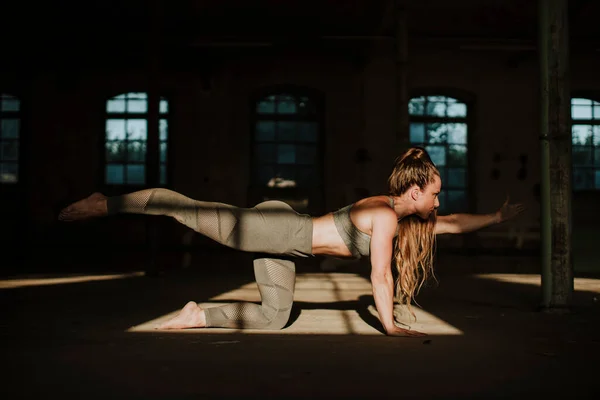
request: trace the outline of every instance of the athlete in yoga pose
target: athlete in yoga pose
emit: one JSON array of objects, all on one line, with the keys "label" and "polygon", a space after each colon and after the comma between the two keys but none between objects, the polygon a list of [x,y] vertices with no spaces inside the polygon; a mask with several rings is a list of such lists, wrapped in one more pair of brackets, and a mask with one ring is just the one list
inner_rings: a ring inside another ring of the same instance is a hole
[{"label": "athlete in yoga pose", "polygon": [[[439,172],[424,149],[416,147],[410,149],[397,159],[388,181],[390,194],[365,198],[334,212],[318,217],[298,213],[282,201],[265,201],[251,208],[241,208],[222,203],[198,201],[164,188],[147,189],[109,198],[97,192],[64,208],[59,215],[59,221],[74,221],[122,213],[128,213],[170,216],[194,230],[226,246],[244,251],[266,253],[274,257],[254,259],[254,270],[261,297],[261,304],[241,302],[203,309],[190,300],[178,315],[161,325],[158,329],[177,329],[210,327],[264,329],[282,329],[288,321],[292,305],[295,286],[295,263],[288,258],[321,255],[340,257],[369,257],[372,268],[370,275],[375,303],[380,319],[387,336],[421,336],[425,334],[397,327],[393,318],[394,291],[399,302],[409,307],[420,287],[432,272],[433,254],[436,234],[469,232],[510,219],[523,211],[523,206],[508,203],[508,199],[497,212],[489,214],[454,214],[446,216],[436,216],[441,183]],[[397,279],[394,285],[391,263],[397,268]]]}]

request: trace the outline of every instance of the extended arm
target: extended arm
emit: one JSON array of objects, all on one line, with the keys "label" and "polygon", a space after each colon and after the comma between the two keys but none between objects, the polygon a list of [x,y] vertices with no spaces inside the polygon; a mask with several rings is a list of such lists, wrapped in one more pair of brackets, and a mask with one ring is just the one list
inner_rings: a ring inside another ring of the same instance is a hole
[{"label": "extended arm", "polygon": [[435,234],[452,233],[456,234],[472,232],[492,225],[500,223],[513,218],[525,210],[524,206],[520,204],[509,204],[508,198],[500,209],[494,213],[486,214],[468,214],[462,213],[443,216],[438,216],[436,221]]}]

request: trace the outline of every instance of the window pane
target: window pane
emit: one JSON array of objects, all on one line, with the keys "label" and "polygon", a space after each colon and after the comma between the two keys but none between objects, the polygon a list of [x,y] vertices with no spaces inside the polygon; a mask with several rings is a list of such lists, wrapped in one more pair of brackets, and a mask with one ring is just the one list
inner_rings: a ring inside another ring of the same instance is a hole
[{"label": "window pane", "polygon": [[297,155],[297,163],[302,164],[306,164],[313,165],[317,163],[317,147],[313,146],[307,146],[297,145],[296,147]]},{"label": "window pane", "polygon": [[299,102],[298,105],[298,114],[306,116],[312,115],[316,115],[316,107],[315,105],[309,98],[305,97],[301,97]]},{"label": "window pane", "polygon": [[128,100],[127,105],[127,112],[130,113],[146,113],[147,111],[147,101],[145,100]]},{"label": "window pane", "polygon": [[433,123],[431,124],[427,124],[427,131],[428,143],[435,144],[446,143],[448,136],[448,123]]},{"label": "window pane", "polygon": [[260,114],[271,114],[275,112],[275,100],[274,96],[269,96],[269,97],[258,102],[256,112]]},{"label": "window pane", "polygon": [[424,113],[424,104],[425,100],[422,96],[418,98],[414,98],[410,100],[409,105],[409,114],[412,115],[423,115]]},{"label": "window pane", "polygon": [[159,122],[159,140],[162,141],[166,141],[168,137],[168,121],[165,119],[160,119]]},{"label": "window pane", "polygon": [[168,105],[168,101],[166,100],[160,100],[159,108],[159,112],[160,114],[164,114],[168,113],[169,106]]},{"label": "window pane", "polygon": [[596,120],[600,120],[600,107],[599,105],[595,105],[593,111],[593,119]]},{"label": "window pane", "polygon": [[106,162],[125,162],[125,142],[121,141],[113,141],[111,142],[105,142],[106,158]]},{"label": "window pane", "polygon": [[431,159],[436,166],[445,166],[446,164],[446,148],[443,146],[428,146],[427,145],[426,150],[429,154],[431,158]]},{"label": "window pane", "polygon": [[147,94],[144,92],[132,92],[126,94],[126,98],[130,100],[147,100]]},{"label": "window pane", "polygon": [[596,170],[595,173],[595,187],[596,189],[600,189],[600,170]]},{"label": "window pane", "polygon": [[161,165],[160,168],[160,176],[159,180],[161,185],[165,185],[167,182],[166,176],[166,172],[167,168],[166,165]]},{"label": "window pane", "polygon": [[166,163],[167,161],[167,143],[160,143],[160,163]]},{"label": "window pane", "polygon": [[427,96],[427,100],[430,102],[446,102],[448,98],[444,96]]},{"label": "window pane", "polygon": [[125,140],[125,119],[108,119],[106,122],[106,140]]},{"label": "window pane", "polygon": [[426,106],[426,115],[433,116],[443,117],[445,116],[446,108],[446,104],[442,102],[429,102]]},{"label": "window pane", "polygon": [[572,118],[575,119],[592,119],[592,107],[590,106],[580,106],[574,105],[576,106],[572,106]]},{"label": "window pane", "polygon": [[275,141],[275,121],[260,121],[256,123],[256,141]]},{"label": "window pane", "polygon": [[450,145],[448,151],[448,165],[453,166],[462,166],[467,167],[467,146],[461,145]]},{"label": "window pane", "polygon": [[6,141],[0,142],[0,161],[17,161],[19,157],[19,142],[16,140]]},{"label": "window pane", "polygon": [[467,145],[467,124],[461,123],[457,123],[455,124],[447,124],[448,128],[448,143],[457,144],[462,144]]},{"label": "window pane", "polygon": [[464,212],[467,208],[467,204],[466,191],[462,190],[447,190],[447,212]]},{"label": "window pane", "polygon": [[287,122],[278,122],[277,124],[278,128],[277,133],[277,139],[280,141],[294,141],[296,136],[297,127],[296,122],[291,122],[285,121]]},{"label": "window pane", "polygon": [[277,162],[280,164],[294,164],[296,161],[296,150],[294,145],[278,145],[277,152]]},{"label": "window pane", "polygon": [[592,101],[590,99],[580,98],[574,98],[571,100],[571,104],[574,105],[592,105]]},{"label": "window pane", "polygon": [[145,180],[145,165],[127,165],[127,183],[132,184],[144,184]]},{"label": "window pane", "polygon": [[256,164],[267,164],[276,162],[275,154],[276,144],[255,144],[255,152],[254,156]]},{"label": "window pane", "polygon": [[425,125],[422,123],[411,123],[410,126],[410,142],[416,144],[420,144],[425,143]]},{"label": "window pane", "polygon": [[466,170],[465,168],[448,168],[447,186],[455,188],[465,188],[467,183]]},{"label": "window pane", "polygon": [[594,146],[600,146],[600,126],[597,125],[593,127],[593,142]]},{"label": "window pane", "polygon": [[125,100],[120,99],[116,100],[112,99],[107,101],[107,107],[106,111],[109,113],[123,113],[126,111],[125,108]]},{"label": "window pane", "polygon": [[18,183],[18,163],[0,163],[0,183]]},{"label": "window pane", "polygon": [[466,104],[460,103],[453,103],[448,105],[447,112],[447,116],[450,117],[466,117],[467,113],[467,109]]},{"label": "window pane", "polygon": [[1,111],[6,112],[15,112],[20,110],[20,102],[16,97],[5,94],[2,94],[2,96]]},{"label": "window pane", "polygon": [[572,143],[575,145],[590,145],[592,142],[592,125],[572,125]]},{"label": "window pane", "polygon": [[600,148],[596,147],[595,149],[594,147],[594,157],[593,164],[595,168],[599,168],[600,166]]},{"label": "window pane", "polygon": [[127,142],[127,161],[132,162],[145,162],[146,158],[146,142],[136,141],[134,142]]},{"label": "window pane", "polygon": [[126,120],[127,126],[127,136],[128,140],[147,140],[147,119],[130,119]]},{"label": "window pane", "polygon": [[300,142],[311,142],[316,143],[318,136],[318,124],[315,122],[297,122],[297,135],[296,140]]},{"label": "window pane", "polygon": [[592,166],[592,159],[593,155],[592,154],[593,148],[590,146],[581,146],[573,145],[572,150],[572,162],[574,166]]},{"label": "window pane", "polygon": [[1,120],[0,131],[0,137],[4,139],[14,139],[19,137],[20,119],[10,119],[6,118]]},{"label": "window pane", "polygon": [[579,190],[594,189],[594,171],[590,168],[573,168],[573,186],[575,190]]},{"label": "window pane", "polygon": [[297,113],[297,109],[296,104],[294,97],[286,95],[282,95],[278,97],[277,110],[278,114],[293,114]]},{"label": "window pane", "polygon": [[126,97],[127,101],[127,113],[143,113],[147,112],[147,108],[148,98],[147,94],[143,92],[137,93],[128,93]]},{"label": "window pane", "polygon": [[109,184],[124,184],[124,166],[117,164],[107,164],[106,167],[106,182]]}]

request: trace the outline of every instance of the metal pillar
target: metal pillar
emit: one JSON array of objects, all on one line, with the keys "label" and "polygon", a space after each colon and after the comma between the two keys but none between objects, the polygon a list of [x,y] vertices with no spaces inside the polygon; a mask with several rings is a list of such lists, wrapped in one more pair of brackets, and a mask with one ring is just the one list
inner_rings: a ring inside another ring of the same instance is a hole
[{"label": "metal pillar", "polygon": [[571,237],[572,222],[571,211],[571,147],[569,63],[568,0],[538,0],[539,34],[539,48],[541,80],[541,137],[542,172],[541,187],[542,305],[543,309],[563,309],[569,306],[573,290],[573,271]]}]

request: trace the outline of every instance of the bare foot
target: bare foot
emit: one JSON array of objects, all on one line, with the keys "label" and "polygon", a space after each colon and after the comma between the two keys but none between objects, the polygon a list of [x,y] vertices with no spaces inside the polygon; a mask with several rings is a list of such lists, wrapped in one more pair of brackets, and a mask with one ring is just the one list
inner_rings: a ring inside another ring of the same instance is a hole
[{"label": "bare foot", "polygon": [[197,303],[190,301],[184,307],[178,315],[160,325],[155,329],[175,329],[198,328],[204,328],[206,325],[206,319],[204,310],[199,307]]},{"label": "bare foot", "polygon": [[62,221],[76,221],[83,220],[95,217],[107,216],[107,198],[103,194],[96,192],[88,197],[71,204],[62,210],[59,214],[58,219]]}]

